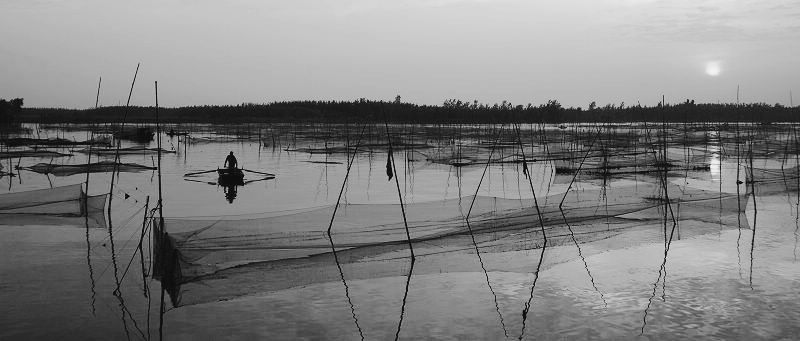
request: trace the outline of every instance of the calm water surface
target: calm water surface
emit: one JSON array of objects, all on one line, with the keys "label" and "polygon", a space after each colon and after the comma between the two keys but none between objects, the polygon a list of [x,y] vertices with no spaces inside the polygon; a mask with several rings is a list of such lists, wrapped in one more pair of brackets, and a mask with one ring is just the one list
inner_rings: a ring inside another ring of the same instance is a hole
[{"label": "calm water surface", "polygon": [[[684,227],[685,237],[675,237],[665,254],[665,241],[652,238],[660,233],[634,228],[629,232],[576,244],[548,246],[526,317],[523,313],[530,298],[541,249],[536,247],[486,257],[485,274],[476,253],[460,256],[458,270],[385,277],[338,281],[327,281],[206,303],[172,307],[168,300],[163,325],[164,339],[393,339],[397,333],[401,339],[555,339],[559,338],[646,339],[792,339],[800,335],[800,264],[798,260],[798,193],[797,189],[748,197],[741,205],[746,228],[719,228],[716,232],[692,233],[690,226]],[[141,236],[145,203],[156,201],[158,180],[156,172],[121,173],[111,199],[112,230],[65,225],[24,225],[6,221],[0,227],[0,295],[0,339],[158,339],[160,281],[142,277],[141,260],[135,250]],[[162,155],[164,215],[168,217],[239,219],[261,214],[276,214],[335,205],[347,170],[347,153],[321,154],[296,151],[304,147],[324,147],[323,142],[284,135],[274,143],[268,136],[239,138],[208,132],[192,132],[192,142],[164,136],[163,147],[174,152]],[[458,167],[432,162],[409,161],[411,151],[395,151],[398,184],[386,176],[387,152],[376,150],[356,156],[341,202],[351,204],[397,204],[397,184],[407,204],[435,202],[475,195],[525,201],[532,198],[531,186],[541,198],[566,192],[570,176],[556,176],[552,162],[529,163],[530,186],[519,163],[495,163],[486,169],[481,165]],[[722,155],[724,146],[712,143],[695,148],[709,169],[670,175],[669,182],[682,188],[733,194],[747,192],[747,184],[737,184],[737,158]],[[226,188],[217,185],[214,173],[185,178],[185,173],[217,169],[232,150],[243,168],[277,175],[272,180],[248,171],[232,202]],[[87,175],[55,177],[22,170],[19,177],[1,179],[0,194],[83,183]],[[605,185],[595,179],[580,179],[570,187],[575,191],[609,190],[637,183],[653,183],[655,178],[644,175],[611,180]],[[40,163],[81,164],[87,160],[77,149],[55,149],[73,156],[1,160],[6,168]],[[88,131],[33,127],[41,137],[87,138]],[[88,188],[90,195],[109,192],[109,173],[91,173]],[[765,156],[754,161],[756,167],[779,169],[796,165]],[[155,154],[123,155],[122,162],[155,165]],[[686,150],[671,147],[669,157],[679,159]],[[144,252],[145,272],[150,272],[149,245]],[[603,206],[602,198],[587,196],[598,208]],[[326,143],[344,145],[345,139],[331,139]]]}]

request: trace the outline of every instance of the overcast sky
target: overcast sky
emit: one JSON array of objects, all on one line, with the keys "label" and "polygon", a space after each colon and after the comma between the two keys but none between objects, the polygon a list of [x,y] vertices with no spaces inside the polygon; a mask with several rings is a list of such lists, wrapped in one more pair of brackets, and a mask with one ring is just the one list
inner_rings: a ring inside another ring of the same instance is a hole
[{"label": "overcast sky", "polygon": [[800,100],[800,0],[570,0],[548,1],[518,0],[220,0],[0,0],[0,98],[24,97],[26,107],[93,107],[98,78],[103,77],[100,105],[124,104],[137,62],[142,62],[131,104],[153,105],[153,81],[158,81],[161,106],[254,103],[307,99],[350,100],[360,98],[391,100],[399,93],[405,103],[440,104],[447,98],[493,103],[507,100],[515,104],[541,104],[553,98],[568,106],[615,103],[655,105],[663,93],[672,104],[690,98],[700,102],[735,102],[737,84],[744,102],[788,103],[793,88],[796,106]]}]

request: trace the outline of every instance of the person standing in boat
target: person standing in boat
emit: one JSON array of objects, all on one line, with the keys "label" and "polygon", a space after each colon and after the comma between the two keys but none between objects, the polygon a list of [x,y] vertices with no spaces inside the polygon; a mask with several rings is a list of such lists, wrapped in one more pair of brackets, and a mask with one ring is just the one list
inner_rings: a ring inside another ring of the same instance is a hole
[{"label": "person standing in boat", "polygon": [[223,167],[227,167],[229,169],[236,169],[238,164],[237,160],[234,155],[232,151],[231,151],[229,155],[225,159]]}]

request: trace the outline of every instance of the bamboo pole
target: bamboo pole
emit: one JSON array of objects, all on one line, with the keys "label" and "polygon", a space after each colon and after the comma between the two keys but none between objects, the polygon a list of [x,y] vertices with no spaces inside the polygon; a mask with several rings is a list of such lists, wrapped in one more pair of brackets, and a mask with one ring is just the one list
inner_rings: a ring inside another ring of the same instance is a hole
[{"label": "bamboo pole", "polygon": [[99,105],[99,98],[100,88],[102,80],[102,77],[100,77],[98,83],[98,85],[96,97],[95,109],[97,109]]},{"label": "bamboo pole", "polygon": [[[157,141],[158,153],[157,151],[158,163],[158,195],[159,225],[161,233],[166,233],[164,230],[163,205],[162,179],[161,164],[161,139],[159,118],[158,91],[157,80],[154,84],[155,88],[155,112]],[[165,290],[163,281],[164,276],[162,273],[160,302],[159,325],[159,340],[163,340],[163,317],[165,312],[164,309],[164,294]]]},{"label": "bamboo pole", "polygon": [[[109,192],[108,205],[108,209],[107,207],[109,222],[111,219],[111,205],[113,196],[113,192],[115,177],[118,170],[119,157],[120,145],[118,140],[115,153],[114,168],[112,171]],[[140,65],[141,64],[137,63],[135,74],[131,85],[128,98],[126,104],[122,122],[120,126],[120,130],[124,127],[127,116],[130,101]],[[114,140],[112,133],[112,141]],[[109,223],[109,230],[111,227]]]}]

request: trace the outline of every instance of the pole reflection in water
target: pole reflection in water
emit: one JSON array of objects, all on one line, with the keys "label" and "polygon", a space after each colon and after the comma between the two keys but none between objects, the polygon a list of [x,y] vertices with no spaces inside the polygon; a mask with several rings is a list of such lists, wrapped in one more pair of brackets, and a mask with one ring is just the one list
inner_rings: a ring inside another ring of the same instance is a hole
[{"label": "pole reflection in water", "polygon": [[[538,201],[532,182],[530,175],[528,178],[529,184],[534,201],[536,212],[541,229],[542,241],[541,251],[534,275],[533,281],[531,285],[530,294],[527,301],[525,303],[522,312],[522,323],[519,340],[522,340],[525,334],[526,324],[528,314],[533,301],[534,292],[536,283],[539,278],[541,268],[547,246],[547,236],[545,231],[545,227]],[[520,152],[523,158],[523,162],[526,162],[526,158],[522,144],[518,125],[516,126],[517,136],[517,141],[520,147]],[[591,144],[587,153],[591,150]],[[561,205],[559,205],[559,209],[561,210]],[[567,193],[565,191],[565,198]],[[567,190],[568,193],[569,188]]]},{"label": "pole reflection in water", "polygon": [[482,174],[477,186],[476,187],[476,191],[470,204],[468,211],[466,215],[462,215],[469,232],[471,239],[473,245],[487,284],[488,289],[492,294],[495,305],[495,308],[498,314],[500,323],[505,337],[508,337],[508,333],[502,313],[500,311],[499,304],[497,300],[497,295],[491,284],[485,264],[480,252],[480,249],[475,239],[475,235],[470,224],[470,216],[480,189],[482,183],[486,175],[495,151],[495,147],[499,141],[502,135],[502,129],[497,133],[497,137],[493,145]]},{"label": "pole reflection in water", "polygon": [[362,127],[362,132],[359,136],[352,155],[348,160],[346,173],[335,205],[327,231],[328,239],[330,243],[332,253],[338,269],[341,280],[345,290],[345,294],[348,302],[353,320],[361,339],[364,340],[363,330],[359,324],[354,305],[350,295],[350,290],[345,278],[341,264],[338,257],[331,232],[333,227],[334,220],[343,194],[347,184],[354,159],[357,157],[358,149],[364,131]]}]

